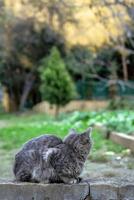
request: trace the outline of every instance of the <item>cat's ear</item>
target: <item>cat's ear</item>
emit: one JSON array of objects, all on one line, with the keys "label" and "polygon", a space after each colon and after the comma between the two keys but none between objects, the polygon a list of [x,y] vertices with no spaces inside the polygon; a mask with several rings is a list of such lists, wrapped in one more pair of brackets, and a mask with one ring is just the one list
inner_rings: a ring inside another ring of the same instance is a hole
[{"label": "cat's ear", "polygon": [[84,133],[85,135],[90,136],[92,131],[92,127],[89,127]]}]

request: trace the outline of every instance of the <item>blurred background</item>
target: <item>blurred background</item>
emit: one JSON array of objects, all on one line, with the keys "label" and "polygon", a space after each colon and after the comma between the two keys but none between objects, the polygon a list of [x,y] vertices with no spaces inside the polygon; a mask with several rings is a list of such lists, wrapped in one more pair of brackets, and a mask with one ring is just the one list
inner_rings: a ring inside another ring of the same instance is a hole
[{"label": "blurred background", "polygon": [[[1,179],[12,178],[12,166],[14,155],[25,141],[44,133],[52,133],[63,138],[68,132],[70,128],[75,128],[79,131],[82,131],[90,125],[95,127],[92,135],[94,143],[91,154],[85,168],[84,176],[88,177],[92,171],[92,177],[99,177],[112,178],[121,177],[124,173],[124,180],[130,180],[134,172],[134,106],[134,0],[50,0],[0,0],[0,161],[4,164],[0,166]],[[122,133],[125,137],[129,137],[129,142],[122,141],[118,136],[109,136],[112,131],[118,133]]]}]

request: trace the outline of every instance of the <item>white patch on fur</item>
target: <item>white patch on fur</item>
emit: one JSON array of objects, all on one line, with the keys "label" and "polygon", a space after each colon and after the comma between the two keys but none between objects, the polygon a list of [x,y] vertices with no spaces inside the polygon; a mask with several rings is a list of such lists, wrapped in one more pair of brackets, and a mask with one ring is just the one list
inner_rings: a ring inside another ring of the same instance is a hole
[{"label": "white patch on fur", "polygon": [[49,162],[50,157],[52,153],[56,152],[58,150],[55,148],[48,148],[48,150],[43,152],[43,160],[47,162]]},{"label": "white patch on fur", "polygon": [[32,175],[33,178],[37,177],[36,176],[36,169],[34,168]]},{"label": "white patch on fur", "polygon": [[39,180],[38,179],[38,178],[40,175],[41,174],[40,169],[39,167],[34,167],[32,174],[32,178],[35,179]]}]

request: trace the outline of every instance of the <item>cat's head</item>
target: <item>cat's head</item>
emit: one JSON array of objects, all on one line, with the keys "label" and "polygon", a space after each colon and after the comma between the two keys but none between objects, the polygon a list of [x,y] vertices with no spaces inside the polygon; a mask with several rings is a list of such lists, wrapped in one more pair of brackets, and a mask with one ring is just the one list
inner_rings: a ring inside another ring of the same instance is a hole
[{"label": "cat's head", "polygon": [[89,128],[83,132],[82,133],[78,133],[75,129],[71,129],[69,133],[69,135],[67,135],[64,139],[64,143],[65,143],[72,146],[76,151],[86,155],[87,154],[88,154],[91,148],[92,143],[91,139],[91,135],[92,129],[91,127]]}]

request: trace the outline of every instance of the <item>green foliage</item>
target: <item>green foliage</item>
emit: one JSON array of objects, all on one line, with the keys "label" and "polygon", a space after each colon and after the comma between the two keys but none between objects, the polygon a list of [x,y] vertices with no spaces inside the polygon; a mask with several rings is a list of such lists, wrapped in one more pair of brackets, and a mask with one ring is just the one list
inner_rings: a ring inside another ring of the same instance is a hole
[{"label": "green foliage", "polygon": [[75,97],[75,87],[67,70],[66,69],[64,62],[62,59],[58,50],[56,47],[53,47],[51,52],[49,56],[47,58],[43,59],[40,68],[40,73],[41,83],[41,87],[40,87],[43,99],[44,99],[50,102],[50,104],[54,104],[58,106],[65,105],[72,99]]},{"label": "green foliage", "polygon": [[[40,115],[36,113],[32,115],[28,114],[19,115],[19,117],[15,115],[0,116],[0,119],[5,119],[7,123],[6,127],[1,129],[0,132],[0,139],[2,147],[2,148],[7,149],[13,149],[18,148],[24,143],[28,140],[32,138],[46,133],[49,134],[53,134],[58,136],[62,138],[68,133],[69,129],[74,128],[79,131],[83,131],[85,129],[91,124],[93,120],[104,121],[104,119],[107,121],[113,116],[117,114],[113,112],[100,113],[92,112],[88,113],[80,112],[73,112],[75,113],[61,115],[58,120],[49,116],[43,115],[45,114]],[[107,152],[108,151],[112,151],[118,153],[122,152],[123,148],[119,145],[116,144],[109,140],[104,139],[104,137],[100,133],[93,130],[92,136],[93,140],[93,144],[92,153],[93,155],[99,151]],[[106,116],[107,116],[107,120],[106,120]],[[131,116],[132,118],[132,113]]]},{"label": "green foliage", "polygon": [[99,122],[100,123],[108,127],[108,129],[128,134],[133,134],[134,130],[134,112],[129,110],[117,110],[115,111],[109,111],[91,112],[76,112],[69,114],[65,116],[67,121],[69,121],[72,125],[73,123],[76,128],[82,127],[81,126],[84,122],[85,126],[87,126],[92,125]]},{"label": "green foliage", "polygon": [[[89,112],[75,112],[67,114],[60,114],[57,120],[55,120],[55,118],[42,114],[42,115],[37,114],[29,115],[20,115],[19,117],[14,115],[4,114],[6,115],[0,115],[0,120],[4,120],[7,121],[7,128],[2,129],[0,132],[0,141],[3,137],[4,140],[8,140],[9,143],[12,143],[13,137],[17,138],[18,142],[15,145],[20,144],[28,139],[37,135],[39,135],[45,132],[48,133],[53,133],[57,134],[62,137],[66,134],[69,128],[75,128],[78,130],[82,130],[90,125],[97,123],[101,123],[108,127],[110,130],[121,132],[125,134],[133,134],[134,130],[134,112],[129,110],[123,110],[125,111],[120,110],[116,111],[107,111],[93,112],[95,111]],[[95,146],[94,146],[96,150],[107,147],[107,144],[109,147],[108,151],[112,151],[114,148],[114,144],[108,140],[102,140],[101,134],[95,133],[94,131],[93,136],[94,134],[94,140]],[[8,127],[8,124],[12,126]],[[17,125],[16,123],[17,120]]]},{"label": "green foliage", "polygon": [[81,78],[86,78],[90,73],[91,72],[92,72],[93,57],[93,53],[91,52],[90,52],[89,48],[86,48],[88,47],[77,45],[79,46],[74,46],[71,50],[66,56],[65,61],[67,65],[67,67],[70,71],[72,74],[76,75],[80,75],[83,77]]}]

